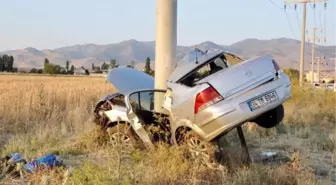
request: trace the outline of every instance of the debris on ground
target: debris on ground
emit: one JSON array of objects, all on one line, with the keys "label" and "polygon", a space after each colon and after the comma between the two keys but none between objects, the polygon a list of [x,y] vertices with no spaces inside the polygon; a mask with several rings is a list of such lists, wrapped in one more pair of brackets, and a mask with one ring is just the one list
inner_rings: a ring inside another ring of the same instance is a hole
[{"label": "debris on ground", "polygon": [[10,155],[4,156],[6,157],[0,159],[0,181],[9,175],[16,178],[21,177],[25,173],[30,173],[30,174],[34,173],[39,170],[44,169],[51,169],[55,167],[61,167],[61,166],[65,167],[64,163],[63,162],[59,157],[54,154],[48,154],[38,158],[32,160],[28,162],[24,159],[23,155],[19,153],[11,153]]}]

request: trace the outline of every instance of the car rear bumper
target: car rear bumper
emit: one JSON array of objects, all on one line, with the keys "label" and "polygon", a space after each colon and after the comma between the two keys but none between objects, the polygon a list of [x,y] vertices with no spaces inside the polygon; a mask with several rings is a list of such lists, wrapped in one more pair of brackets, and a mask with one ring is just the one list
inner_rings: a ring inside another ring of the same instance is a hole
[{"label": "car rear bumper", "polygon": [[[264,113],[282,104],[291,97],[291,86],[289,78],[285,74],[281,74],[280,78],[276,80],[263,85],[256,88],[236,97],[230,99],[224,100],[210,107],[209,108],[209,112],[214,112],[210,120],[205,120],[197,124],[201,131],[200,135],[206,140],[210,141],[219,135],[234,127],[235,127],[255,118]],[[253,111],[251,111],[247,103],[249,101],[254,98],[268,93],[274,91],[277,93],[279,99],[265,106]]]}]

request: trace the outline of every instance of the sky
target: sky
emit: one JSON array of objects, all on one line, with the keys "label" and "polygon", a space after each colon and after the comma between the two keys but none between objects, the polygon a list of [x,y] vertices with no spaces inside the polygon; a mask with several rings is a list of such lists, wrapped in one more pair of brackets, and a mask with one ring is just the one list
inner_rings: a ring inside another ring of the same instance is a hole
[{"label": "sky", "polygon": [[[109,44],[131,39],[142,41],[153,41],[155,37],[155,26],[156,0],[0,0],[2,7],[0,13],[0,51],[33,47],[39,49],[52,49],[79,44]],[[247,38],[268,39],[284,37],[297,39],[301,39],[302,4],[298,4],[296,12],[293,5],[288,5],[284,12],[284,0],[178,0],[177,37],[178,45],[194,45],[206,41],[212,41],[218,44],[229,45]],[[336,0],[329,0],[326,15],[326,45],[336,45]],[[312,4],[307,5],[307,25],[308,33],[307,37],[311,35],[311,28],[321,25],[324,21],[323,3],[317,3],[314,11]],[[316,35],[319,36],[319,30]]]}]

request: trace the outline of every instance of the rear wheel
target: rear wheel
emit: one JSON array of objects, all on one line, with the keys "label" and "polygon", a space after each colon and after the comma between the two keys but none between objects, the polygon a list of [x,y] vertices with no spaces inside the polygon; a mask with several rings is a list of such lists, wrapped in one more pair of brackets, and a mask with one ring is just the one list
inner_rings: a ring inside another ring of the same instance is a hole
[{"label": "rear wheel", "polygon": [[284,109],[283,105],[281,105],[277,107],[276,108],[269,111],[263,114],[253,121],[254,122],[260,126],[264,128],[270,128],[274,127],[280,123],[283,120],[284,116]]}]

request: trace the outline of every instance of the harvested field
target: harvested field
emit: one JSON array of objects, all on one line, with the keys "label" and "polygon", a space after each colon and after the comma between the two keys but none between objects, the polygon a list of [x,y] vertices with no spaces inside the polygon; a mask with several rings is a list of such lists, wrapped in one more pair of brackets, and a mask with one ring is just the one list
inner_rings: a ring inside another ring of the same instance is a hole
[{"label": "harvested field", "polygon": [[[119,148],[112,148],[102,143],[100,135],[92,121],[92,111],[97,100],[105,94],[113,91],[111,84],[106,83],[104,78],[47,76],[0,75],[0,152],[3,157],[11,152],[20,152],[28,159],[37,157],[50,153],[54,153],[60,156],[69,165],[75,167],[72,175],[68,177],[66,184],[187,184],[216,184],[259,185],[263,184],[282,185],[331,184],[336,182],[335,171],[335,93],[298,88],[295,81],[293,81],[293,98],[285,104],[286,116],[282,124],[272,129],[263,129],[253,124],[245,124],[244,128],[246,137],[254,163],[249,167],[240,168],[231,174],[224,170],[213,170],[200,167],[196,164],[184,159],[181,148],[162,145],[149,151],[125,151]],[[63,170],[53,171],[55,170],[29,176],[26,180],[34,184],[40,184],[48,178],[49,184],[62,184],[65,178]],[[277,156],[272,159],[263,159],[260,152],[276,152]],[[0,180],[0,184],[22,184],[21,180],[6,179]]]}]

